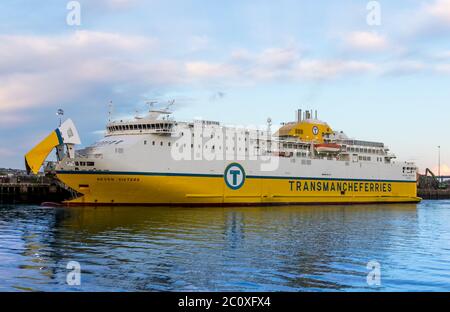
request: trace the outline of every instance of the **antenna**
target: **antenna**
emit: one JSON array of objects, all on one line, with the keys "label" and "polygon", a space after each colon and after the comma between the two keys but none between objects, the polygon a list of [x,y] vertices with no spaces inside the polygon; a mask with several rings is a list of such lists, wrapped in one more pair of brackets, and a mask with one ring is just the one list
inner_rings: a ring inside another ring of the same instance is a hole
[{"label": "antenna", "polygon": [[108,106],[108,121],[111,122],[112,116],[113,106],[113,102],[111,99]]},{"label": "antenna", "polygon": [[269,116],[267,119],[267,132],[269,133],[271,132],[272,120]]},{"label": "antenna", "polygon": [[174,105],[175,101],[175,99],[174,99],[170,101],[169,102],[169,103],[165,109],[167,111],[168,111],[170,107]]},{"label": "antenna", "polygon": [[147,102],[146,100],[146,104],[150,105],[149,106],[149,111],[153,110],[154,104],[158,103],[158,102],[153,100],[153,101],[148,100]]},{"label": "antenna", "polygon": [[58,109],[56,115],[59,116],[59,127],[61,126],[62,122],[62,117],[64,114],[64,113],[63,109]]}]

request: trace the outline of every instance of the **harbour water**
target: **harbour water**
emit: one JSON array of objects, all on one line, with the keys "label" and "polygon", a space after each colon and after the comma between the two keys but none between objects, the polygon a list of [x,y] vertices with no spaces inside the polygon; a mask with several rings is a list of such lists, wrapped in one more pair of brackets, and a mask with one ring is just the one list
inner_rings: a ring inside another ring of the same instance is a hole
[{"label": "harbour water", "polygon": [[[450,290],[450,201],[425,201],[417,205],[319,206],[234,208],[181,208],[153,207],[49,208],[26,205],[0,205],[0,291],[446,291]],[[81,268],[81,285],[67,285],[67,274],[71,272],[66,266],[71,261],[77,261]],[[367,276],[371,270],[367,265],[370,260],[380,265],[380,285],[367,284]]]}]

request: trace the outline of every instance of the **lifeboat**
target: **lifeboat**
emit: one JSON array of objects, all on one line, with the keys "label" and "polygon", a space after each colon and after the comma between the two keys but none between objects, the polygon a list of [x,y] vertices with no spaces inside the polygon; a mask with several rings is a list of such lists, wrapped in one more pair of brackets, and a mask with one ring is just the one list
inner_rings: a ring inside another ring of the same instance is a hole
[{"label": "lifeboat", "polygon": [[334,143],[325,143],[321,144],[317,144],[316,143],[315,148],[318,153],[336,153],[340,152],[341,148],[341,145]]}]

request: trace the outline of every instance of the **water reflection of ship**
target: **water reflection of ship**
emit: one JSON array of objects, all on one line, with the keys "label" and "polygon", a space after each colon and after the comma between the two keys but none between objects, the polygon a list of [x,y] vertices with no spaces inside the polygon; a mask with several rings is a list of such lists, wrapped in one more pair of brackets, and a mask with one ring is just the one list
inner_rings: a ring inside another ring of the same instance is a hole
[{"label": "water reflection of ship", "polygon": [[[417,218],[415,204],[410,205],[368,206],[283,207],[239,208],[228,209],[214,208],[129,208],[125,207],[75,208],[59,210],[57,226],[66,228],[64,240],[77,241],[88,247],[105,246],[105,238],[112,250],[104,256],[119,259],[125,265],[138,261],[148,261],[152,271],[143,272],[143,276],[133,282],[135,289],[190,289],[194,290],[219,289],[215,282],[227,275],[233,289],[239,289],[239,280],[260,280],[265,286],[280,278],[286,280],[286,289],[317,288],[338,289],[345,286],[345,280],[329,280],[319,278],[328,274],[350,273],[356,275],[360,274],[363,280],[366,273],[366,263],[372,259],[356,255],[353,263],[340,263],[342,258],[355,250],[365,249],[368,241],[372,248],[381,252],[389,248],[396,236],[403,236],[399,231],[410,231],[412,235],[418,229],[399,226],[394,222],[386,222],[388,216],[401,213],[406,218]],[[144,253],[134,259],[133,250]],[[255,290],[262,289],[251,283],[245,287],[255,286]],[[106,252],[101,247],[97,252]]]},{"label": "water reflection of ship", "polygon": [[[283,284],[286,290],[319,288],[336,289],[344,287],[349,274],[363,279],[366,273],[366,263],[373,257],[382,257],[383,252],[396,245],[396,237],[414,237],[418,229],[409,225],[417,223],[416,205],[356,206],[228,208],[137,208],[117,207],[54,209],[49,213],[34,216],[39,224],[39,233],[34,235],[32,229],[25,231],[23,236],[24,248],[23,256],[37,259],[30,261],[35,264],[24,268],[37,274],[44,275],[50,285],[65,285],[65,265],[67,261],[76,260],[81,262],[86,282],[93,276],[98,289],[125,290],[252,290],[271,290],[271,284]],[[365,249],[379,251],[379,255],[359,254]]]}]

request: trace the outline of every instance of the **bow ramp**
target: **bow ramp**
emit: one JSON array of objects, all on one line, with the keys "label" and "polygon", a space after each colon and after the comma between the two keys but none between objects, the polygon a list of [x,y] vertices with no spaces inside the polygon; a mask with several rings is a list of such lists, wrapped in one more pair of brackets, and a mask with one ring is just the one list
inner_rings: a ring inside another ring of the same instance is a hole
[{"label": "bow ramp", "polygon": [[44,139],[25,155],[25,164],[28,173],[32,172],[36,175],[52,150],[56,147],[58,162],[67,155],[70,158],[75,158],[74,145],[81,143],[77,130],[72,120],[68,119],[58,128],[53,131]]}]

